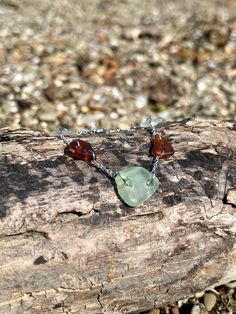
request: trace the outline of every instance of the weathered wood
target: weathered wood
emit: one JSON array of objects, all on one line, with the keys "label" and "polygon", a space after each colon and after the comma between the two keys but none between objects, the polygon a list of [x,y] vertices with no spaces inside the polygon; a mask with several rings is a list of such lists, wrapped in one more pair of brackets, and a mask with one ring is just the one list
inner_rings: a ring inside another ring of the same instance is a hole
[{"label": "weathered wood", "polygon": [[[235,191],[236,187],[236,122],[196,122],[186,121],[181,123],[171,123],[166,126],[166,131],[176,150],[174,157],[161,162],[159,172],[161,188],[144,206],[133,209],[122,204],[116,195],[111,181],[85,162],[72,160],[63,156],[63,143],[55,137],[32,131],[0,129],[0,214],[0,313],[135,313],[157,307],[165,303],[190,296],[199,290],[236,279],[236,249],[235,245],[236,217]],[[145,131],[139,131],[134,134],[130,132],[88,137],[97,151],[98,159],[114,170],[130,165],[151,166],[148,154],[149,140]]]}]

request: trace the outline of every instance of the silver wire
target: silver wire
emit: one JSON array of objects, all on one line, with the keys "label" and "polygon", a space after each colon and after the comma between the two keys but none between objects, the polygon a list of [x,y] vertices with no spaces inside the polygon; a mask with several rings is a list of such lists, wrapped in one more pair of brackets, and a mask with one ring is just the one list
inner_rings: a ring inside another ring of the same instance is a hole
[{"label": "silver wire", "polygon": [[110,169],[106,167],[102,164],[97,163],[95,160],[92,160],[91,163],[92,165],[102,172],[107,176],[111,178],[114,178],[117,174],[117,172],[113,171]]},{"label": "silver wire", "polygon": [[61,140],[67,145],[69,144],[69,142],[65,137],[65,135],[64,135],[67,130],[66,128],[62,127],[59,129],[58,135]]}]

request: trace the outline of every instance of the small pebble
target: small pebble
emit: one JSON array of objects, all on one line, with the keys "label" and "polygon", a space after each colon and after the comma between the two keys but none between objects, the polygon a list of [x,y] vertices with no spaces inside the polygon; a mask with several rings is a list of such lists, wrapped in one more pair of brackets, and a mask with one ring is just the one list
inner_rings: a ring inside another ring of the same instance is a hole
[{"label": "small pebble", "polygon": [[203,298],[204,304],[207,311],[211,311],[215,305],[216,303],[216,296],[215,294],[211,292],[207,292],[207,294],[206,292]]},{"label": "small pebble", "polygon": [[224,285],[227,287],[230,288],[236,288],[236,281],[234,280],[235,281],[231,281]]},{"label": "small pebble", "polygon": [[234,205],[236,205],[236,189],[233,189],[228,191],[226,199],[227,199],[227,203]]},{"label": "small pebble", "polygon": [[160,309],[153,309],[151,310],[150,310],[148,314],[160,314]]},{"label": "small pebble", "polygon": [[148,101],[148,100],[147,96],[143,95],[138,95],[140,96],[137,96],[135,103],[137,108],[140,108],[138,109],[145,107],[147,105]]},{"label": "small pebble", "polygon": [[200,314],[201,313],[201,309],[199,305],[198,304],[194,304],[190,312],[190,314]]},{"label": "small pebble", "polygon": [[205,291],[199,291],[201,292],[197,292],[195,295],[196,298],[199,299],[203,297],[205,293]]},{"label": "small pebble", "polygon": [[48,106],[48,107],[43,110],[45,111],[40,112],[38,115],[39,119],[46,122],[54,122],[57,118],[57,113],[56,108],[52,108]]}]

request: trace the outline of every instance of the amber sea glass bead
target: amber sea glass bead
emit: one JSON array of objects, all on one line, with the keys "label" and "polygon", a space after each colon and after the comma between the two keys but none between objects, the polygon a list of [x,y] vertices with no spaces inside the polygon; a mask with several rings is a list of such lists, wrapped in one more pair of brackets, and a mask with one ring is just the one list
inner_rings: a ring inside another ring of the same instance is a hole
[{"label": "amber sea glass bead", "polygon": [[93,149],[91,144],[85,141],[79,139],[75,139],[68,144],[65,149],[65,154],[68,156],[78,160],[89,161],[91,161],[95,159],[95,153]]},{"label": "amber sea glass bead", "polygon": [[161,159],[166,159],[170,157],[174,154],[174,150],[172,145],[165,139],[159,135],[156,135],[152,143],[151,149],[150,150],[150,154],[154,157],[158,157]]}]

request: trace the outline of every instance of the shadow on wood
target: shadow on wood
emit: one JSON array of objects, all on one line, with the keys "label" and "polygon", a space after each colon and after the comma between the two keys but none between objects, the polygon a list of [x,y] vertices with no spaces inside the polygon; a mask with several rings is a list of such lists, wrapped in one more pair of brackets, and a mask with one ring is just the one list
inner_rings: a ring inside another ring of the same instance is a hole
[{"label": "shadow on wood", "polygon": [[[161,162],[158,174],[161,184],[160,189],[142,207],[130,208],[121,203],[114,191],[112,183],[102,174],[85,162],[72,160],[63,155],[64,144],[55,137],[37,131],[1,129],[0,134],[0,274],[0,313],[60,313],[69,311],[73,313],[136,313],[157,307],[169,302],[188,297],[198,291],[236,279],[236,255],[235,242],[236,220],[236,122],[214,122],[187,121],[167,124],[165,130],[176,152],[172,158]],[[98,152],[98,159],[114,170],[127,166],[138,165],[150,168],[150,158],[147,153],[149,148],[149,138],[145,131],[141,130],[136,132],[115,133],[90,136],[89,140]]]}]

